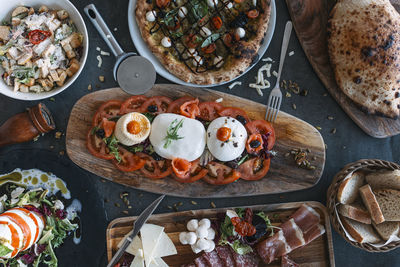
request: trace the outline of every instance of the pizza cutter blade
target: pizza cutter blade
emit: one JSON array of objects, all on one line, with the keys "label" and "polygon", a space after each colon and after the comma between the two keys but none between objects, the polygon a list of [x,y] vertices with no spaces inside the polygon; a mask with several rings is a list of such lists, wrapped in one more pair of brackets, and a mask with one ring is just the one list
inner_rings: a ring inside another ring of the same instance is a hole
[{"label": "pizza cutter blade", "polygon": [[132,52],[127,53],[123,51],[106,24],[93,3],[83,8],[86,14],[109,47],[116,58],[116,62],[113,71],[114,78],[122,89],[126,92],[133,95],[143,94],[152,88],[155,83],[156,77],[156,72],[154,67],[149,60]]}]

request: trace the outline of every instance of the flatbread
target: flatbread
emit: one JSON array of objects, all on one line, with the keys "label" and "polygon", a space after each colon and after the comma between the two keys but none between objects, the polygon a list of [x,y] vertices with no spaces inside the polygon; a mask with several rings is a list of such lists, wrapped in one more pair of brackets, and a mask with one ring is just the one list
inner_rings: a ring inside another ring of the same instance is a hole
[{"label": "flatbread", "polygon": [[333,9],[331,13],[328,25],[328,47],[331,63],[334,70],[337,83],[342,91],[365,111],[370,114],[376,114],[395,119],[399,116],[400,98],[400,16],[388,0],[339,0]]},{"label": "flatbread", "polygon": [[[138,0],[136,7],[136,20],[140,30],[142,37],[152,52],[170,73],[182,80],[186,82],[202,85],[209,85],[229,81],[242,74],[254,62],[258,60],[258,51],[268,28],[270,13],[270,0],[254,0],[257,4],[257,9],[260,10],[259,16],[251,22],[251,26],[254,31],[250,37],[238,41],[231,47],[232,53],[225,53],[219,54],[219,46],[223,46],[222,39],[226,29],[216,30],[212,28],[209,24],[205,25],[214,33],[221,33],[220,40],[215,55],[222,56],[224,61],[222,67],[209,69],[205,71],[200,67],[197,69],[192,63],[194,58],[187,52],[188,47],[174,46],[166,48],[161,45],[161,41],[164,36],[169,35],[168,31],[153,33],[150,32],[155,22],[150,22],[146,20],[146,13],[152,10],[159,11],[158,7],[150,0]],[[187,7],[189,2],[194,0],[183,1],[180,0],[173,2],[176,3],[175,8],[183,5]],[[199,55],[203,55],[199,46],[196,49]],[[226,3],[230,2],[236,4],[233,0],[225,1]],[[252,4],[253,0],[243,0]],[[228,21],[223,21],[224,24],[229,25]],[[182,52],[179,57],[177,49]],[[219,5],[224,2],[219,0]],[[210,16],[215,15],[210,11]],[[160,19],[157,14],[156,20]],[[232,33],[235,29],[230,29]],[[167,8],[169,11],[172,7]]]}]

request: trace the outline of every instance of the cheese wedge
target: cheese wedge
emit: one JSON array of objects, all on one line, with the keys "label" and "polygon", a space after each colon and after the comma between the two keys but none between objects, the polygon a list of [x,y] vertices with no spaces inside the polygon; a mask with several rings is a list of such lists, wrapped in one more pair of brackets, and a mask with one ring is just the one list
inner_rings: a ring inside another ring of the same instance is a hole
[{"label": "cheese wedge", "polygon": [[[139,249],[143,252],[142,242],[139,236],[135,236],[130,245],[127,247],[126,252],[132,255],[136,256],[139,254],[138,251]],[[123,243],[132,232],[131,230],[122,240],[121,240],[117,246],[119,248],[121,247]]]},{"label": "cheese wedge", "polygon": [[154,253],[161,239],[162,235],[164,231],[164,227],[152,224],[146,224],[141,228],[140,232],[142,240],[142,245],[144,253],[144,257],[146,266],[149,267],[152,262],[154,258]]},{"label": "cheese wedge", "polygon": [[130,266],[131,267],[143,267],[145,266],[144,262],[144,258],[139,256],[135,256],[135,257],[132,262]]},{"label": "cheese wedge", "polygon": [[155,258],[150,265],[147,265],[147,267],[170,267],[160,258]]},{"label": "cheese wedge", "polygon": [[177,250],[176,250],[175,246],[172,241],[165,232],[163,232],[160,240],[158,245],[155,250],[153,256],[155,258],[159,258],[177,254]]}]

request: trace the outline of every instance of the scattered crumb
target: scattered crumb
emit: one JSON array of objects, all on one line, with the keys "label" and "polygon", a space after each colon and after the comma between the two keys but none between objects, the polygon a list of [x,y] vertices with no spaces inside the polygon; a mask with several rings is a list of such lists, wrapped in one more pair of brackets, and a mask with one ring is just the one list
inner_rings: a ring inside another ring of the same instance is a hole
[{"label": "scattered crumb", "polygon": [[97,84],[94,86],[98,89],[102,87],[98,84]]},{"label": "scattered crumb", "polygon": [[192,200],[191,203],[191,204],[195,205],[199,204],[197,202]]},{"label": "scattered crumb", "polygon": [[98,51],[101,51],[100,47],[96,47],[97,52]]},{"label": "scattered crumb", "polygon": [[89,91],[92,90],[92,85],[90,84],[89,83],[88,88]]},{"label": "scattered crumb", "polygon": [[238,81],[234,82],[228,86],[230,88],[228,89],[233,89],[233,87],[237,86],[235,85],[239,85],[239,86],[243,84],[241,83],[243,82]]},{"label": "scattered crumb", "polygon": [[315,127],[317,130],[321,130],[323,129],[319,126],[315,126]]},{"label": "scattered crumb", "polygon": [[102,64],[102,59],[100,55],[99,55],[96,57],[98,61],[98,68],[101,68]]},{"label": "scattered crumb", "polygon": [[60,156],[63,156],[65,153],[64,149],[63,151],[62,149],[59,153]]},{"label": "scattered crumb", "polygon": [[293,103],[292,106],[292,107],[295,111],[297,108],[296,104]]},{"label": "scattered crumb", "polygon": [[272,73],[273,76],[278,77],[278,73],[274,70]]},{"label": "scattered crumb", "polygon": [[337,131],[336,127],[335,129],[334,127],[331,131],[332,134],[335,134]]},{"label": "scattered crumb", "polygon": [[112,55],[108,52],[104,51],[100,51],[100,55],[105,56],[109,56]]},{"label": "scattered crumb", "polygon": [[328,116],[327,119],[330,120],[334,120],[334,117],[332,116]]},{"label": "scattered crumb", "polygon": [[50,100],[51,101],[55,102],[55,98],[53,97],[51,97]]},{"label": "scattered crumb", "polygon": [[119,203],[115,203],[113,204],[117,207],[120,207],[120,204]]},{"label": "scattered crumb", "polygon": [[113,31],[115,32],[119,29],[116,28],[114,28]]},{"label": "scattered crumb", "polygon": [[294,55],[294,51],[290,51],[292,52],[288,52],[290,53],[287,55],[292,56]]},{"label": "scattered crumb", "polygon": [[216,208],[216,206],[214,202],[211,202],[210,204],[212,208]]},{"label": "scattered crumb", "polygon": [[101,179],[101,182],[105,183],[107,181],[105,179]]},{"label": "scattered crumb", "polygon": [[106,36],[108,39],[111,38],[111,35],[107,34]]},{"label": "scattered crumb", "polygon": [[341,148],[345,149],[348,147],[344,146]]},{"label": "scattered crumb", "polygon": [[50,149],[54,149],[55,148],[52,144],[50,147]]},{"label": "scattered crumb", "polygon": [[263,58],[262,61],[267,62],[273,62],[273,59],[269,57],[265,58]]},{"label": "scattered crumb", "polygon": [[126,210],[122,211],[122,213],[125,213],[123,214],[128,215],[130,213]]},{"label": "scattered crumb", "polygon": [[60,139],[62,135],[62,132],[57,131],[56,133],[55,131],[55,137],[56,139]]},{"label": "scattered crumb", "polygon": [[325,97],[329,94],[326,93],[324,93],[323,96]]},{"label": "scattered crumb", "polygon": [[285,96],[288,98],[291,97],[291,94],[288,92],[287,91]]},{"label": "scattered crumb", "polygon": [[105,77],[103,76],[99,76],[98,79],[99,77],[99,81],[103,83],[105,81]]}]

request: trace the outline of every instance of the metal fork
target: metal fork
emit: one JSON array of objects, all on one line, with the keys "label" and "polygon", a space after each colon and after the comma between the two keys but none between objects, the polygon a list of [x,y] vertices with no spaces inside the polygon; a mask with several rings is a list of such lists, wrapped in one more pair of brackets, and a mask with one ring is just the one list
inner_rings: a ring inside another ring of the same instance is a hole
[{"label": "metal fork", "polygon": [[286,24],[282,43],[280,59],[279,66],[278,74],[276,84],[269,96],[266,114],[265,119],[270,122],[275,122],[276,119],[279,112],[282,100],[282,93],[280,89],[280,79],[283,66],[289,42],[292,29],[292,22],[288,21]]}]

